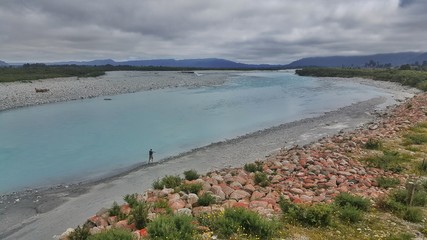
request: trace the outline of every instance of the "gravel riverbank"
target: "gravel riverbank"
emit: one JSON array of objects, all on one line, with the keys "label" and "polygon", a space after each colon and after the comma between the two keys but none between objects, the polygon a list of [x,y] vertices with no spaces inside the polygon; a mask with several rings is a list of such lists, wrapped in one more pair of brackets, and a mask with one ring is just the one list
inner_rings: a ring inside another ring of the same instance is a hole
[{"label": "gravel riverbank", "polygon": [[[194,169],[202,173],[226,167],[235,167],[273,154],[283,147],[289,147],[296,144],[303,145],[314,141],[325,136],[357,128],[364,124],[374,121],[381,111],[385,111],[387,106],[403,101],[417,92],[392,83],[357,79],[351,79],[362,84],[375,85],[390,93],[392,97],[388,98],[376,98],[339,109],[314,118],[305,119],[252,133],[235,139],[209,145],[151,165],[141,166],[135,170],[112,177],[101,181],[46,189],[31,190],[0,197],[0,239],[49,239],[61,233],[68,227],[77,225],[103,207],[110,207],[113,201],[120,202],[123,195],[135,192],[142,192],[151,187],[151,183],[159,177],[166,175],[175,175],[189,169]],[[155,73],[151,72],[146,79],[142,80],[140,78],[126,81],[114,80],[114,73],[110,73],[103,77],[90,79],[76,79],[72,78],[52,80],[35,81],[31,83],[9,83],[0,85],[0,110],[50,102],[64,101],[95,96],[101,96],[169,87],[193,87],[222,84],[236,72],[207,72],[198,77],[194,74],[170,72]],[[49,93],[35,93],[34,88],[49,88]],[[9,97],[5,100],[3,93],[7,93]],[[339,78],[335,81],[344,81]],[[110,78],[109,82],[104,78]]]}]

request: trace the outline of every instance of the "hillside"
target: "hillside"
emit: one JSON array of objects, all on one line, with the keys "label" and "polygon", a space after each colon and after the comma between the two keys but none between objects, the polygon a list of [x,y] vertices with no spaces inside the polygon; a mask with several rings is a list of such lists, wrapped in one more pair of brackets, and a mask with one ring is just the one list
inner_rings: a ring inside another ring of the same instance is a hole
[{"label": "hillside", "polygon": [[0,60],[0,67],[7,66],[9,65],[5,62]]},{"label": "hillside", "polygon": [[364,67],[368,63],[372,61],[377,64],[384,65],[389,64],[393,67],[399,66],[405,64],[415,64],[417,61],[420,65],[425,61],[427,61],[427,53],[423,52],[402,52],[400,53],[391,53],[379,54],[360,56],[337,56],[315,57],[303,58],[286,65],[286,67],[291,68],[295,68],[312,66],[323,67]]}]

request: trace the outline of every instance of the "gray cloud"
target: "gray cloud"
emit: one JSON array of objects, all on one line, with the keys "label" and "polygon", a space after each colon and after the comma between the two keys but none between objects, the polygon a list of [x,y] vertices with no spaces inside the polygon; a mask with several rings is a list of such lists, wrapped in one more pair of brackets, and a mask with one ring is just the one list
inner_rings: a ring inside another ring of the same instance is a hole
[{"label": "gray cloud", "polygon": [[200,1],[194,0],[128,0],[124,1],[110,0],[31,0],[2,0],[0,4],[0,59],[11,62],[22,61],[89,60],[103,58],[112,58],[117,60],[161,58],[193,58],[216,57],[251,63],[285,63],[307,56],[364,54],[387,52],[412,51],[427,51],[427,29],[424,25],[427,21],[427,2],[423,0],[301,0],[297,1],[283,0],[233,0]]}]

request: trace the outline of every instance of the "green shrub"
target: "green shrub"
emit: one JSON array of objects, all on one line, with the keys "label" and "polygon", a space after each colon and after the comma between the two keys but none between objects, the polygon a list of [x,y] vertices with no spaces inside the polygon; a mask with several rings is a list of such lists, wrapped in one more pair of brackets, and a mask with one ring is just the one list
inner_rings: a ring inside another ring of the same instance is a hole
[{"label": "green shrub", "polygon": [[191,180],[195,180],[199,178],[199,173],[198,175],[197,171],[192,169],[193,170],[184,171],[184,173],[185,179],[191,181]]},{"label": "green shrub", "polygon": [[398,233],[400,234],[390,236],[385,239],[387,240],[412,240],[414,237],[414,235],[409,233]]},{"label": "green shrub", "polygon": [[422,221],[424,216],[423,217],[423,212],[419,208],[413,207],[409,207],[404,211],[403,218],[404,219],[411,222],[415,222],[417,223]]},{"label": "green shrub", "polygon": [[374,150],[378,150],[382,148],[382,142],[379,140],[371,139],[372,138],[368,139],[368,140],[364,146],[367,149]]},{"label": "green shrub", "polygon": [[302,225],[318,227],[325,227],[330,225],[332,221],[332,214],[333,210],[331,206],[326,204],[316,204],[312,206],[306,206],[300,209],[303,210],[297,215],[297,219]]},{"label": "green shrub", "polygon": [[359,196],[352,195],[348,193],[341,193],[335,197],[335,204],[341,207],[348,206],[352,206],[362,211],[368,211],[370,207],[370,202],[369,200]]},{"label": "green shrub", "polygon": [[214,197],[209,193],[204,193],[204,194],[200,196],[197,202],[199,205],[204,206],[208,206],[215,203],[216,202],[215,197]]},{"label": "green shrub", "polygon": [[109,216],[118,216],[120,213],[120,207],[117,203],[117,202],[114,201],[111,208],[110,208],[108,212],[109,212]]},{"label": "green shrub", "polygon": [[391,151],[384,151],[382,156],[374,156],[363,159],[363,161],[367,162],[370,167],[380,168],[384,170],[391,171],[397,173],[401,172],[405,169],[404,168],[401,164],[409,161],[413,158],[411,156],[404,154],[400,154],[399,152]]},{"label": "green shrub", "polygon": [[385,188],[389,188],[394,187],[400,184],[400,180],[396,178],[378,177],[376,180],[378,184],[379,187]]},{"label": "green shrub", "polygon": [[130,207],[132,208],[138,205],[139,203],[138,199],[136,198],[138,198],[138,194],[136,193],[132,194],[128,194],[124,196],[124,201],[129,204]]},{"label": "green shrub", "polygon": [[181,191],[188,193],[194,193],[196,194],[203,189],[203,185],[199,183],[195,183],[193,184],[183,184],[178,187],[178,190]]},{"label": "green shrub", "polygon": [[267,174],[262,172],[256,172],[254,178],[254,182],[262,187],[265,187],[269,185],[270,184]]},{"label": "green shrub", "polygon": [[382,198],[377,201],[377,204],[378,208],[384,211],[392,212],[393,213],[398,215],[402,213],[406,208],[406,205],[403,204],[395,200],[394,198],[390,197],[385,197],[387,198]]},{"label": "green shrub", "polygon": [[363,212],[354,206],[348,205],[345,206],[340,208],[338,214],[340,219],[345,222],[350,223],[356,223],[361,221],[363,217]]},{"label": "green shrub", "polygon": [[427,192],[426,192],[422,190],[418,190],[418,188],[414,194],[412,204],[414,206],[418,206],[423,207],[427,205]]},{"label": "green shrub", "polygon": [[258,161],[254,163],[248,163],[244,165],[244,170],[248,172],[254,172],[254,173],[258,171],[258,172],[262,172],[263,170],[263,163],[259,161]]},{"label": "green shrub", "polygon": [[89,237],[89,240],[136,240],[136,238],[130,231],[122,229],[116,229],[115,228],[105,231],[102,232],[98,234],[95,234]]},{"label": "green shrub", "polygon": [[157,180],[154,182],[153,183],[153,188],[156,189],[170,188],[175,188],[181,185],[182,181],[182,179],[178,176],[170,176],[166,175],[166,176],[161,179],[162,180]]},{"label": "green shrub", "polygon": [[193,235],[196,227],[192,223],[193,219],[191,216],[183,215],[177,214],[179,215],[162,215],[156,218],[148,224],[148,233],[151,239],[171,239],[190,240],[194,239]]},{"label": "green shrub", "polygon": [[405,137],[406,143],[412,144],[419,145],[427,143],[427,134],[417,133],[409,133],[411,134],[407,134],[403,137]]},{"label": "green shrub", "polygon": [[86,240],[90,236],[89,229],[88,227],[82,226],[84,227],[77,226],[77,228],[69,235],[68,239],[71,240]]},{"label": "green shrub", "polygon": [[422,162],[418,163],[417,169],[422,173],[427,173],[427,161],[424,159]]},{"label": "green shrub", "polygon": [[291,201],[284,199],[282,196],[279,201],[279,205],[284,215],[285,219],[292,223],[298,222],[305,226],[322,227],[329,226],[332,221],[332,216],[333,210],[331,206],[326,204],[317,204],[310,206],[299,206],[290,202]]},{"label": "green shrub", "polygon": [[135,223],[135,227],[138,229],[141,229],[146,227],[148,220],[148,213],[149,207],[148,203],[144,202],[139,202],[137,205],[132,208],[130,215],[130,221]]},{"label": "green shrub", "polygon": [[198,220],[201,225],[209,227],[216,234],[222,239],[228,239],[232,237],[239,239],[240,234],[248,235],[257,239],[272,239],[278,230],[279,225],[275,222],[262,217],[258,214],[244,208],[226,208],[223,214],[217,213],[212,213],[199,216]]}]

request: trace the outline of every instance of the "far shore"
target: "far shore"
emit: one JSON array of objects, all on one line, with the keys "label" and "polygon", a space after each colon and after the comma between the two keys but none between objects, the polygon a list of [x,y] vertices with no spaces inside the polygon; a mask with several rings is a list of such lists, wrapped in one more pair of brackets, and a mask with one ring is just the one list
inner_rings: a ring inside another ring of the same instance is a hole
[{"label": "far shore", "polygon": [[[329,135],[344,131],[352,130],[366,124],[371,124],[384,114],[392,105],[400,103],[416,94],[417,90],[411,89],[389,82],[380,82],[363,79],[333,79],[337,81],[352,81],[367,85],[378,87],[391,94],[391,98],[375,98],[326,113],[318,117],[304,119],[248,134],[234,139],[209,145],[172,157],[158,161],[153,164],[137,166],[136,168],[121,174],[97,181],[70,185],[63,185],[45,189],[37,189],[0,196],[0,239],[51,239],[55,235],[59,235],[69,227],[76,226],[102,208],[109,208],[114,201],[121,203],[124,195],[136,192],[142,192],[150,188],[154,180],[165,175],[175,175],[189,169],[194,169],[201,173],[221,169],[227,167],[240,167],[246,163],[264,159],[275,154],[279,150],[284,147],[290,148],[294,145],[304,145]],[[13,108],[48,102],[64,101],[95,96],[106,96],[124,93],[171,87],[195,87],[222,84],[237,72],[210,71],[202,74],[203,82],[196,75],[190,77],[188,73],[181,77],[178,72],[156,73],[150,73],[144,81],[138,80],[126,82],[115,82],[113,72],[108,81],[101,81],[98,77],[88,80],[71,78],[56,80],[42,80],[41,82],[0,84],[0,111]],[[31,94],[27,102],[24,100],[4,101],[4,92],[19,91],[16,96]],[[52,89],[51,95],[32,92],[36,86]],[[75,95],[77,90],[90,89],[79,97]],[[52,93],[54,89],[60,89],[60,94],[56,95]],[[71,89],[74,84],[78,84],[75,89]],[[168,78],[161,75],[168,74]]]}]

